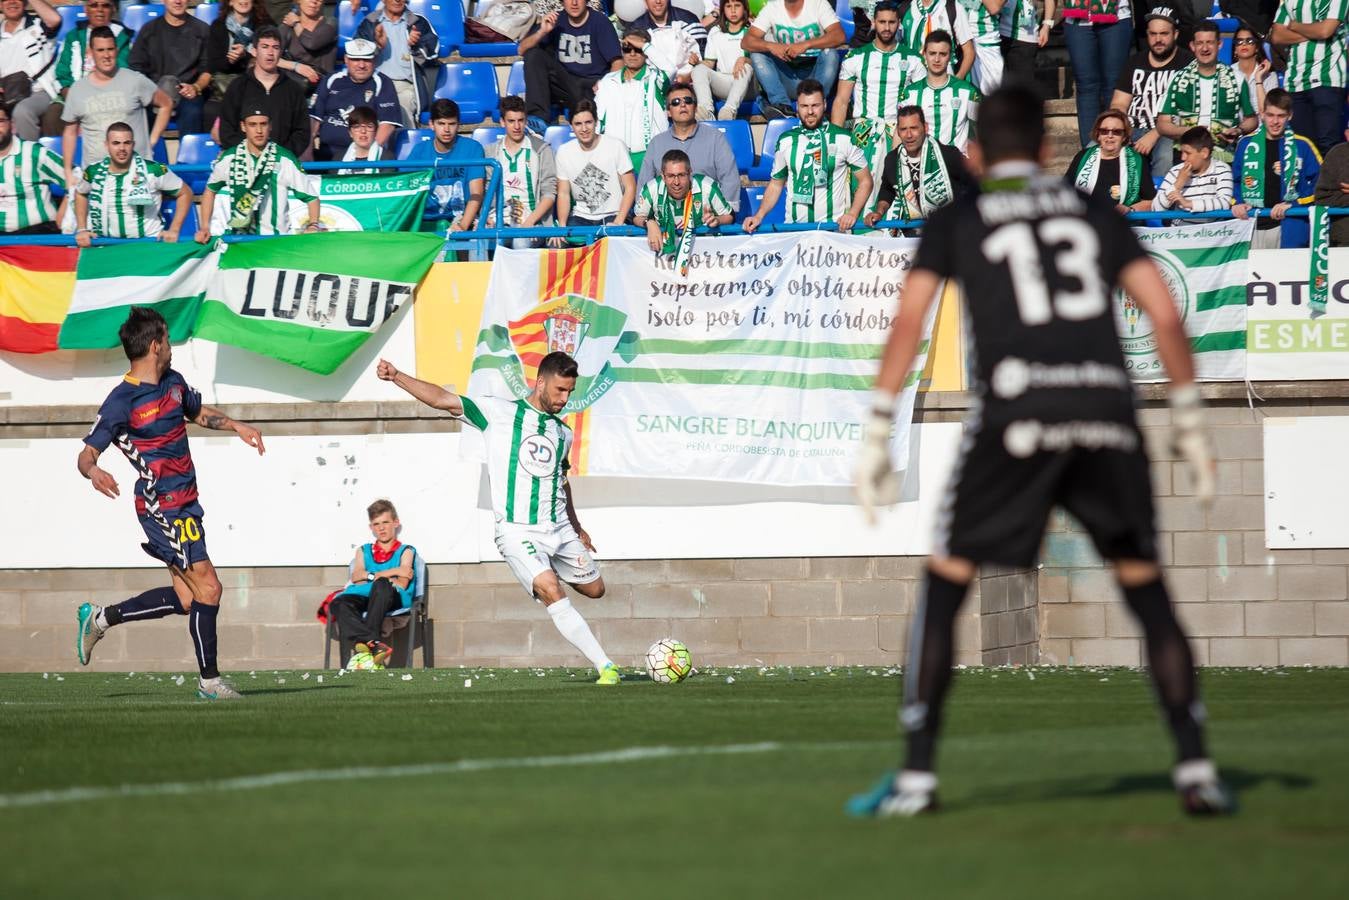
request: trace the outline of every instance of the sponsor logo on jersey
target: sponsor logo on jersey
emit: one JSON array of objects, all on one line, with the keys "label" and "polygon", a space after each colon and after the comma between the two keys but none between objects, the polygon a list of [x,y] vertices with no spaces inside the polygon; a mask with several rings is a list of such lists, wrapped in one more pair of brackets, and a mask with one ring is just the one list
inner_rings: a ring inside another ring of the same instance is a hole
[{"label": "sponsor logo on jersey", "polygon": [[521,468],[534,477],[542,478],[553,475],[557,467],[557,445],[550,436],[534,434],[522,439],[517,459]]}]

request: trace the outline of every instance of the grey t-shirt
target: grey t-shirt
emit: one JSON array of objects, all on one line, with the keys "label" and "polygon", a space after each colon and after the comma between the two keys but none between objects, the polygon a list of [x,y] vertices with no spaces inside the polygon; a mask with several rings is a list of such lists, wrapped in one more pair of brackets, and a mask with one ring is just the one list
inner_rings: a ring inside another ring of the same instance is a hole
[{"label": "grey t-shirt", "polygon": [[713,126],[700,122],[694,134],[687,140],[680,141],[674,134],[673,128],[665,130],[652,138],[648,145],[637,183],[639,189],[655,177],[657,165],[668,150],[681,149],[690,157],[692,174],[709,176],[717,181],[726,199],[734,211],[739,211],[741,180],[733,152],[726,137]]},{"label": "grey t-shirt", "polygon": [[107,127],[120,120],[132,127],[136,152],[147,158],[151,156],[147,110],[152,108],[156,85],[142,74],[123,68],[107,83],[95,83],[92,75],[82,78],[73,84],[66,99],[62,118],[66,123],[79,122],[82,139],[81,165],[87,166],[106,157],[105,135]]}]

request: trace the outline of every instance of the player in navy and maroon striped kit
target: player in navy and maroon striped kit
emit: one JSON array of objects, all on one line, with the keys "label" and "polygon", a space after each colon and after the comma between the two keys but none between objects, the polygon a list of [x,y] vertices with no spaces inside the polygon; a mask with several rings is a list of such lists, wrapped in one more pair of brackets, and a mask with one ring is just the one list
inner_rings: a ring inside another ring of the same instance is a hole
[{"label": "player in navy and maroon striped kit", "polygon": [[151,589],[121,603],[104,608],[85,602],[78,612],[77,656],[87,666],[94,646],[112,626],[176,614],[187,615],[200,673],[198,696],[204,699],[237,699],[241,695],[220,678],[216,660],[217,617],[222,587],[207,553],[195,473],[185,424],[189,421],[213,430],[233,430],[261,455],[265,451],[260,431],[203,404],[201,398],[170,365],[171,349],[166,321],[153,308],[135,307],[118,333],[131,368],[103,403],[78,459],[79,472],[101,493],[115,499],[120,493],[115,478],[97,464],[102,452],[114,444],[136,469],[135,510],[148,540],[141,546],[148,554],[169,566],[172,586]]}]

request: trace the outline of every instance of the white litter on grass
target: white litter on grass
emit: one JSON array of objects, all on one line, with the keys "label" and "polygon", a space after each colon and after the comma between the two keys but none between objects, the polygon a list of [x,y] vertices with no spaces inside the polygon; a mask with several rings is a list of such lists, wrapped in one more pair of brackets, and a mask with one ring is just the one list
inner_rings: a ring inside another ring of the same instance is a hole
[{"label": "white litter on grass", "polygon": [[59,682],[65,681],[64,680],[63,676],[58,674],[55,680]]},{"label": "white litter on grass", "polygon": [[473,683],[472,678],[466,678],[463,687],[467,688],[471,688]]},{"label": "white litter on grass", "polygon": [[1025,670],[1029,680],[1034,681],[1036,678],[1035,673],[1028,668]]},{"label": "white litter on grass", "polygon": [[277,684],[284,684],[286,683],[286,679],[284,678],[278,678],[276,681]]},{"label": "white litter on grass", "polygon": [[405,674],[401,676],[401,680],[405,682],[409,682],[413,680],[413,676],[410,674]]},{"label": "white litter on grass", "polygon": [[726,676],[726,684],[734,684],[736,679],[732,676]]},{"label": "white litter on grass", "polygon": [[324,683],[324,676],[320,674],[316,678],[316,682],[320,684]]},{"label": "white litter on grass", "polygon": [[1102,678],[1098,680],[1100,681],[1098,682],[1108,682],[1110,678]]},{"label": "white litter on grass", "polygon": [[302,680],[308,680],[310,677],[310,673],[306,672],[302,674]]},{"label": "white litter on grass", "polygon": [[185,682],[185,676],[180,674],[174,679],[175,685],[182,686]]},{"label": "white litter on grass", "polygon": [[256,671],[250,671],[249,674],[252,677],[256,677]]},{"label": "white litter on grass", "polygon": [[49,673],[44,672],[41,677],[46,681],[49,677]]}]

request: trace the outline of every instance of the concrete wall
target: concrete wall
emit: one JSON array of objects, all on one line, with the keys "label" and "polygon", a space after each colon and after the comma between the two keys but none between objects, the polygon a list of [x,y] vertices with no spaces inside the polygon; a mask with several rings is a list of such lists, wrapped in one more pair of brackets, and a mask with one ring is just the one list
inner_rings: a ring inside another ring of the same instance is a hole
[{"label": "concrete wall", "polygon": [[[1199,662],[1212,665],[1349,664],[1349,550],[1266,551],[1263,546],[1261,415],[1349,415],[1348,386],[1301,384],[1260,388],[1267,401],[1252,413],[1241,386],[1211,386],[1209,419],[1219,457],[1219,501],[1207,512],[1192,501],[1185,473],[1167,444],[1169,416],[1157,390],[1145,387],[1144,431],[1153,455],[1163,554],[1180,617],[1190,629]],[[634,664],[652,641],[671,634],[687,642],[703,664],[889,664],[900,662],[923,563],[916,557],[663,560],[609,563],[604,569],[610,595],[598,601],[577,601],[608,650],[624,663]],[[1085,537],[1063,514],[1054,514],[1039,570],[1026,573],[990,567],[977,582],[957,624],[958,662],[969,664],[1140,664],[1139,634]],[[526,598],[501,563],[431,566],[430,604],[438,665],[580,665],[540,607]],[[345,566],[221,570],[226,593],[220,620],[222,664],[228,669],[318,667],[322,662],[323,635],[312,614],[320,599],[345,579]],[[155,570],[0,571],[0,671],[56,671],[74,668],[74,614],[81,601],[114,602],[165,581]],[[446,420],[424,418],[412,404],[263,406],[229,410],[278,434],[431,431],[450,427]],[[103,670],[189,670],[193,660],[183,618],[118,628],[98,647],[93,668]],[[0,407],[0,438],[81,437],[93,410]],[[948,394],[922,397],[919,421],[948,421],[963,412],[964,396]]]}]

